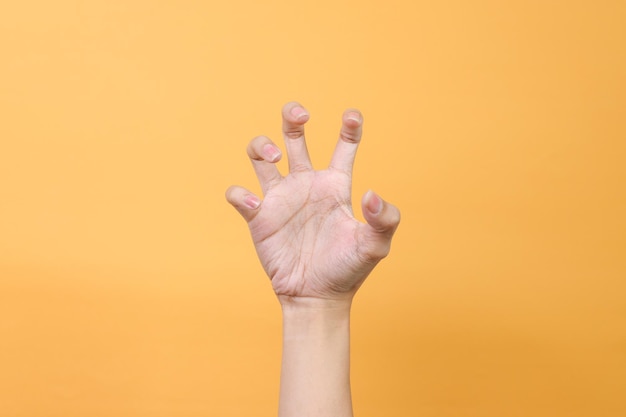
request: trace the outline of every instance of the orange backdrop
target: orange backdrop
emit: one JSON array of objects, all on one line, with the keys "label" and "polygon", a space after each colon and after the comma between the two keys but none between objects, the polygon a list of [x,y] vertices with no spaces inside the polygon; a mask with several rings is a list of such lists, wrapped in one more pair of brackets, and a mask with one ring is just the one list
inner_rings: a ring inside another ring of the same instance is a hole
[{"label": "orange backdrop", "polygon": [[285,101],[299,100],[310,110],[309,147],[318,168],[329,160],[344,107],[359,107],[365,115],[365,132],[355,171],[355,200],[370,187],[402,208],[403,220],[389,258],[372,275],[356,299],[353,317],[353,386],[356,414],[361,417],[400,416],[433,417],[609,417],[626,415],[626,122],[626,4],[621,1],[315,1],[5,1],[0,8],[0,416],[124,417],[274,415],[277,403],[280,350],[280,311],[256,258],[244,223],[224,199],[223,192],[232,183],[259,189],[244,151],[248,140],[261,133],[280,141],[280,108]]}]

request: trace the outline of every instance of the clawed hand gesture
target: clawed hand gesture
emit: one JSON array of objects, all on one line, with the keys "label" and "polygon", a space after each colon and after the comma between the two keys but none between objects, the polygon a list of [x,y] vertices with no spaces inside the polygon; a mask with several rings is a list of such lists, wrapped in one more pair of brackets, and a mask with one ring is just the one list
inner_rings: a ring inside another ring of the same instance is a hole
[{"label": "clawed hand gesture", "polygon": [[358,110],[347,110],[343,115],[339,139],[329,165],[326,170],[313,170],[305,142],[304,126],[310,115],[300,104],[293,102],[285,105],[282,112],[284,141],[289,165],[289,174],[282,177],[275,164],[283,156],[280,150],[268,137],[258,136],[250,142],[247,150],[265,197],[259,197],[242,187],[232,186],[226,191],[226,198],[241,214],[247,222],[260,260],[271,281],[274,290],[283,303],[301,297],[332,300],[350,299],[377,263],[388,254],[392,237],[400,221],[400,213],[396,207],[384,201],[370,190],[363,197],[361,205],[366,224],[354,219],[351,201],[351,180],[353,166],[362,131],[362,116]]}]

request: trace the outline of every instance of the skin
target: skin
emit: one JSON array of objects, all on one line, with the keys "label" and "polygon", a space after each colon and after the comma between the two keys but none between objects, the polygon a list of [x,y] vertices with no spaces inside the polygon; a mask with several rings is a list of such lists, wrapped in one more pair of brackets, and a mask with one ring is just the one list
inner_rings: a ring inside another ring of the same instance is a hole
[{"label": "skin", "polygon": [[361,204],[366,224],[354,219],[350,195],[353,164],[361,138],[363,118],[359,110],[351,109],[344,111],[339,138],[329,166],[324,170],[313,170],[306,146],[304,127],[310,114],[298,103],[292,101],[283,107],[283,135],[289,166],[289,175],[282,176],[275,165],[282,157],[282,152],[268,137],[260,136],[251,141],[247,150],[264,194],[263,199],[242,187],[231,186],[225,196],[247,222],[258,255],[281,305],[283,316],[283,351],[279,408],[279,417],[352,417],[349,372],[349,319],[352,300],[358,289],[377,263],[389,253],[391,240],[400,220],[399,210],[369,190],[363,197]]}]

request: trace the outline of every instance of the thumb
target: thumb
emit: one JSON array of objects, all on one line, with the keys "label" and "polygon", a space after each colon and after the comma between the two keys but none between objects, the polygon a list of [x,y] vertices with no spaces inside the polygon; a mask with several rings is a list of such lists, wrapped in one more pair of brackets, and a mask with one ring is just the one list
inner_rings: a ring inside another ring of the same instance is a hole
[{"label": "thumb", "polygon": [[365,242],[363,242],[364,255],[370,260],[375,261],[382,259],[389,253],[392,238],[397,228],[400,221],[400,212],[395,206],[387,202],[370,190],[363,196],[362,203],[362,208],[364,217],[367,222],[365,229]]}]

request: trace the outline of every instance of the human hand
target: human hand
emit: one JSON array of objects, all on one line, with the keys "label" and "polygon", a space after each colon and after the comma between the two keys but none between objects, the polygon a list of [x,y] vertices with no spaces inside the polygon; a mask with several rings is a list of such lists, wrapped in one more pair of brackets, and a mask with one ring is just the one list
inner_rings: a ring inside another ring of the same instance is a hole
[{"label": "human hand", "polygon": [[313,170],[305,142],[304,125],[309,119],[309,113],[298,103],[292,102],[283,107],[283,133],[289,164],[289,174],[283,178],[274,164],[282,158],[281,152],[269,138],[261,136],[252,140],[247,149],[264,195],[263,200],[244,188],[232,185],[226,192],[226,198],[240,213],[247,222],[259,258],[272,283],[273,288],[282,303],[298,298],[309,298],[331,300],[350,300],[377,263],[388,254],[392,238],[400,219],[399,210],[369,190],[363,197],[361,205],[366,224],[354,219],[351,202],[351,183],[353,163],[361,137],[362,117],[358,110],[347,110],[343,115],[340,136],[329,166],[324,170]]}]

